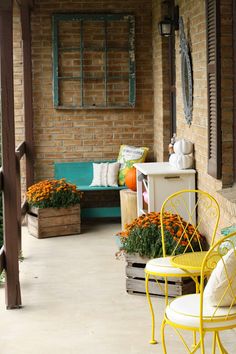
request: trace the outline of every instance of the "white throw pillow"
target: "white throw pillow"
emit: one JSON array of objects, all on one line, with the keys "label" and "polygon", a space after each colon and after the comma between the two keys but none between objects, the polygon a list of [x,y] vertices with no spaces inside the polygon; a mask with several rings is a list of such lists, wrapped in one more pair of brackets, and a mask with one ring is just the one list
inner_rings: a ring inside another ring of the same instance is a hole
[{"label": "white throw pillow", "polygon": [[116,162],[112,163],[110,163],[108,164],[107,181],[107,185],[110,186],[118,187],[118,175],[120,167],[120,163]]},{"label": "white throw pillow", "polygon": [[93,178],[92,182],[89,186],[111,186],[115,187],[118,186],[118,175],[120,164],[116,162],[112,163],[104,162],[106,163],[93,163]]},{"label": "white throw pillow", "polygon": [[[235,249],[231,249],[217,264],[210,277],[205,288],[204,293],[204,301],[208,302],[209,306],[231,306],[233,299],[235,302],[236,292],[236,260]],[[230,286],[227,290],[228,284],[229,286],[228,278],[231,279],[232,277],[231,289]]]}]

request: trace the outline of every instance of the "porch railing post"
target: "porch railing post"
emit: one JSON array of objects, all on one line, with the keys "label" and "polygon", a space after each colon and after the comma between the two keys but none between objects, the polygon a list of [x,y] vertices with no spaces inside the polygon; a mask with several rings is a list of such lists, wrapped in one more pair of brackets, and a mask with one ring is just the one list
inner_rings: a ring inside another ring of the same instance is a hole
[{"label": "porch railing post", "polygon": [[8,309],[21,307],[21,298],[19,278],[18,247],[17,203],[16,172],[15,139],[14,112],[13,74],[13,7],[12,0],[5,0],[0,2],[0,73],[1,95],[2,131],[2,150],[3,188],[3,204],[4,226],[4,246],[6,266],[5,268],[6,272],[6,305]]}]

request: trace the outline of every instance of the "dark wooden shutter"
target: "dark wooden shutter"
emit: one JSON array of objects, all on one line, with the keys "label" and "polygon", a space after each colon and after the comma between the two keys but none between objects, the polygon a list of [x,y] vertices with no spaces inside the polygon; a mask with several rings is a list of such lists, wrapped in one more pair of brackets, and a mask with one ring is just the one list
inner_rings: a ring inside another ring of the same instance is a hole
[{"label": "dark wooden shutter", "polygon": [[220,71],[220,0],[206,0],[207,37],[207,70],[208,92],[208,174],[218,179],[221,178],[221,104],[220,100],[221,96]]}]

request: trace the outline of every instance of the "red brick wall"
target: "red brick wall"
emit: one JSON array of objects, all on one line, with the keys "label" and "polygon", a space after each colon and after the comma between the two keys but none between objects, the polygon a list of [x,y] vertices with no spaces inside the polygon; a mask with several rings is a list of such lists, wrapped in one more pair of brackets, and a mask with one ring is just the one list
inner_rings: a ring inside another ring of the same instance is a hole
[{"label": "red brick wall", "polygon": [[[215,196],[220,204],[221,214],[220,230],[221,226],[226,226],[236,221],[235,206],[229,199],[222,197],[225,186],[231,186],[233,181],[233,157],[232,153],[233,141],[233,82],[232,39],[232,2],[228,0],[221,1],[221,97],[222,135],[222,180],[217,180],[208,175],[207,169],[208,159],[208,112],[207,89],[206,62],[206,30],[205,7],[205,1],[190,1],[182,0],[178,2],[180,6],[180,13],[183,17],[185,28],[185,32],[189,41],[191,50],[193,70],[194,98],[193,96],[193,119],[191,127],[188,127],[184,121],[182,96],[181,87],[180,62],[180,56],[177,54],[177,136],[187,138],[194,142],[196,168],[198,173],[197,183],[197,187],[204,190]],[[205,227],[209,230],[209,226]]]},{"label": "red brick wall", "polygon": [[[181,66],[179,50],[179,32],[176,32],[176,85],[177,107],[177,137],[190,139],[194,143],[195,151],[195,164],[197,172],[197,188],[210,192],[220,202],[221,216],[220,228],[236,222],[236,209],[234,201],[236,198],[236,193],[230,189],[224,189],[224,187],[232,185],[233,179],[233,165],[232,161],[233,137],[233,49],[232,31],[232,0],[221,0],[221,7],[222,12],[221,25],[222,30],[221,47],[222,66],[221,70],[222,82],[221,88],[222,100],[221,110],[222,116],[222,180],[217,180],[208,175],[207,169],[208,159],[208,112],[207,89],[206,54],[206,33],[205,0],[179,0],[175,2],[179,7],[179,13],[183,18],[186,36],[189,42],[192,57],[193,77],[193,119],[190,127],[186,124],[184,116],[182,95],[181,72]],[[155,109],[154,122],[155,120],[154,143],[160,140],[159,145],[167,150],[164,133],[160,135],[157,121],[164,127],[163,102],[163,93],[161,88],[167,76],[163,75],[163,77],[159,76],[161,83],[154,85],[154,102],[162,102],[161,112]],[[166,63],[160,56],[155,56],[157,49],[161,47],[162,38],[156,34],[154,49],[154,63],[153,61],[154,72],[160,72],[164,70]],[[162,0],[153,2],[153,18],[159,18],[158,10]],[[207,234],[211,233],[210,219],[204,226],[202,231]],[[153,33],[155,37],[156,29],[156,25],[154,22]],[[168,125],[169,119],[167,114],[165,117]],[[165,154],[161,152],[160,157]]]},{"label": "red brick wall", "polygon": [[[138,146],[148,146],[150,150],[149,158],[152,158],[153,144],[153,100],[152,55],[151,0],[146,1],[140,0],[119,1],[103,0],[78,0],[74,1],[52,0],[36,0],[32,16],[32,48],[33,82],[34,132],[36,158],[35,163],[35,175],[37,180],[53,176],[53,162],[58,161],[74,161],[116,158],[121,144],[128,144]],[[52,29],[51,14],[60,12],[80,12],[85,13],[108,12],[129,13],[135,15],[136,23],[136,77],[137,103],[135,109],[73,110],[58,110],[53,108],[52,83]]]}]

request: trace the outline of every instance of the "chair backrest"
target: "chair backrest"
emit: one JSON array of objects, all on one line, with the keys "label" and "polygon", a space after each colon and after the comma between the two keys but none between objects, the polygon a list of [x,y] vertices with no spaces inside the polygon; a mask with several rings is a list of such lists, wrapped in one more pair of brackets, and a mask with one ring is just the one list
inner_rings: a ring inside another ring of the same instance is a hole
[{"label": "chair backrest", "polygon": [[[225,321],[229,323],[228,321],[234,320],[234,326],[235,328],[236,308],[236,236],[236,232],[234,232],[223,238],[222,238],[211,247],[203,261],[201,272],[200,297],[200,322],[202,329],[204,325],[204,321],[212,322],[220,317],[221,321]],[[210,275],[207,285],[205,286],[206,275]],[[209,310],[203,308],[207,306]]]},{"label": "chair backrest", "polygon": [[160,213],[161,228],[162,240],[163,256],[173,255],[187,252],[202,251],[207,249],[207,243],[205,237],[201,234],[201,230],[204,230],[205,226],[210,224],[212,229],[210,241],[210,245],[213,245],[219,221],[220,213],[219,206],[215,198],[206,192],[199,190],[181,190],[171,195],[163,202]]}]

